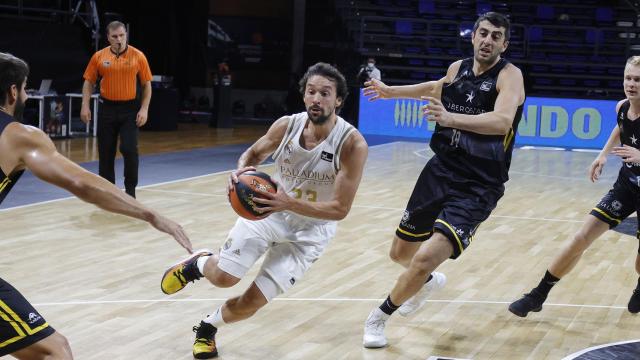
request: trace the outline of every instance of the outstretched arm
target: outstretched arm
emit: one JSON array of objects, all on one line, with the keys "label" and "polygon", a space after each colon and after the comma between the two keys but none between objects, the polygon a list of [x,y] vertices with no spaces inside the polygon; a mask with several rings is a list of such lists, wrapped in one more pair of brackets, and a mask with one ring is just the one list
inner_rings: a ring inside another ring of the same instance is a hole
[{"label": "outstretched arm", "polygon": [[133,198],[127,195],[108,181],[86,170],[58,153],[53,143],[43,132],[35,128],[12,122],[5,130],[2,135],[3,140],[8,142],[8,146],[17,156],[17,168],[27,168],[38,178],[67,190],[86,202],[91,203],[105,210],[135,218],[148,222],[157,229],[173,236],[178,243],[190,252],[193,250],[189,239],[180,225],[150,209],[145,207]]},{"label": "outstretched arm", "polygon": [[406,98],[421,99],[421,97],[431,97],[439,99],[441,95],[443,85],[448,82],[452,81],[456,75],[462,61],[458,61],[451,64],[447,72],[446,76],[436,81],[431,81],[412,85],[396,86],[388,86],[378,79],[373,79],[365,83],[364,96],[369,97],[369,101],[373,101],[379,99]]}]

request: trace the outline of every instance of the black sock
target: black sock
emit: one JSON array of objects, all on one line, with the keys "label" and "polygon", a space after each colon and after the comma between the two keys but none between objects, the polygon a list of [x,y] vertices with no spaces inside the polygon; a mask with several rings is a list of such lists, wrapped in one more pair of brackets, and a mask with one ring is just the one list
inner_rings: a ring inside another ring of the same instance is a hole
[{"label": "black sock", "polygon": [[640,277],[638,278],[638,282],[636,288],[637,289],[639,289],[640,291]]},{"label": "black sock", "polygon": [[390,296],[389,295],[385,301],[384,301],[380,307],[379,307],[381,311],[388,315],[392,315],[399,307],[398,305],[393,304],[393,303],[390,298]]},{"label": "black sock", "polygon": [[201,274],[197,266],[197,262],[192,262],[185,266],[184,270],[183,268],[183,273],[187,278],[192,279],[192,278],[197,280],[203,277],[203,274]]},{"label": "black sock", "polygon": [[538,285],[534,290],[537,293],[543,297],[546,298],[551,289],[560,279],[551,274],[548,270],[547,270],[543,278]]},{"label": "black sock", "polygon": [[433,276],[431,273],[428,278],[425,282],[426,283],[430,281],[433,277]]}]

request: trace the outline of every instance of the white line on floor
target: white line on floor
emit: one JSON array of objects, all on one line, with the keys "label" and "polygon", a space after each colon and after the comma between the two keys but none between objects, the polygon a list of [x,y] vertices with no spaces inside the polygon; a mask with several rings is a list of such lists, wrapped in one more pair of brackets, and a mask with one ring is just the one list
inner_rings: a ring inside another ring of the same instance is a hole
[{"label": "white line on floor", "polygon": [[[139,299],[117,300],[82,300],[59,302],[45,302],[32,304],[35,306],[59,306],[82,305],[96,305],[119,304],[152,303],[156,302],[161,303],[186,302],[214,302],[228,300],[225,298],[188,298],[186,299]],[[380,298],[275,298],[274,301],[283,302],[367,302],[380,303],[386,299]],[[433,303],[461,304],[490,305],[506,305],[511,303],[508,301],[492,301],[470,300],[457,300],[444,299],[440,300],[429,300],[426,302]],[[627,306],[578,304],[546,303],[543,306],[562,307],[588,308],[599,309],[627,309]]]}]

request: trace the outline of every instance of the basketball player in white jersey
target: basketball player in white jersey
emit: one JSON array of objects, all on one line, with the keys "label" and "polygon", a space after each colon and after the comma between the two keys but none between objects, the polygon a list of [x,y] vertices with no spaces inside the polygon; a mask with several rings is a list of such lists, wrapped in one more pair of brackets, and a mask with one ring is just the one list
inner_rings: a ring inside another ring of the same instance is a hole
[{"label": "basketball player in white jersey", "polygon": [[192,256],[168,269],[162,279],[161,287],[163,292],[172,294],[182,289],[189,282],[205,277],[216,287],[230,287],[236,285],[258,259],[266,253],[265,259],[255,280],[241,296],[229,299],[212,314],[195,326],[196,338],[193,348],[194,357],[200,359],[216,357],[218,353],[215,342],[215,334],[221,326],[249,318],[270,301],[294,285],[322,253],[327,244],[335,235],[337,222],[348,214],[360,182],[368,151],[367,142],[357,130],[336,114],[347,96],[347,85],[344,77],[337,69],[325,63],[317,63],[309,68],[299,83],[307,111],[278,119],[265,134],[242,154],[238,162],[238,169],[231,173],[228,186],[231,191],[239,175],[264,161],[269,155],[273,155],[276,171],[272,178],[278,185],[277,194],[263,193],[264,199],[253,199],[267,206],[261,210],[272,214],[258,222],[239,218],[218,254],[206,251],[195,252]]}]

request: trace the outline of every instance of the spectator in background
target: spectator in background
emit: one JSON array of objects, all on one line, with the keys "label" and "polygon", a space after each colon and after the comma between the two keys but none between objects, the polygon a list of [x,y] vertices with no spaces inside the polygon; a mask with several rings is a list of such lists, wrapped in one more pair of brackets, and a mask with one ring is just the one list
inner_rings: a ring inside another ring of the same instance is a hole
[{"label": "spectator in background", "polygon": [[50,135],[66,135],[66,131],[62,131],[62,126],[64,118],[64,109],[62,101],[63,100],[57,99],[50,102],[50,113],[49,120],[46,126],[46,133]]},{"label": "spectator in background", "polygon": [[357,76],[359,84],[362,86],[365,82],[369,81],[372,79],[381,80],[381,73],[379,69],[375,65],[375,58],[369,57],[365,65],[361,67]]}]

